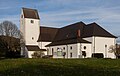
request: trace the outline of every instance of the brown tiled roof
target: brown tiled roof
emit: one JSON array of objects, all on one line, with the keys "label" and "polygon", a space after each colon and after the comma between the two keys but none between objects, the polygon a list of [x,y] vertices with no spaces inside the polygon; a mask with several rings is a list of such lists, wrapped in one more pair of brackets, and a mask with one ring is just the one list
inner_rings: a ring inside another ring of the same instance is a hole
[{"label": "brown tiled roof", "polygon": [[26,18],[39,19],[39,15],[36,9],[24,8],[22,8],[23,10],[24,17]]},{"label": "brown tiled roof", "polygon": [[59,45],[64,45],[77,43],[92,43],[90,42],[89,42],[80,38],[77,38],[73,39],[68,39],[59,41],[55,41],[47,45],[46,46],[46,47]]},{"label": "brown tiled roof", "polygon": [[26,45],[26,47],[28,50],[29,51],[46,51],[46,49],[41,49],[36,45]]},{"label": "brown tiled roof", "polygon": [[58,30],[58,28],[46,27],[41,26],[40,29],[40,33],[39,37],[38,42],[43,41],[44,43],[44,41],[48,42],[52,42]]},{"label": "brown tiled roof", "polygon": [[92,23],[87,25],[84,27],[83,33],[84,32],[82,37],[90,37],[94,36],[105,37],[117,38],[117,37],[111,34],[100,26],[96,23]]},{"label": "brown tiled roof", "polygon": [[73,24],[60,28],[57,33],[55,37],[54,41],[62,40],[74,38],[78,38],[77,37],[78,32],[77,32],[79,29],[82,37],[83,29],[85,25],[83,22],[79,22],[74,24]]},{"label": "brown tiled roof", "polygon": [[[104,37],[116,38],[116,37],[108,32],[97,24],[95,23],[93,23],[86,25],[82,22],[78,22],[78,23],[73,24],[63,27],[59,29],[58,30],[58,31],[52,43],[51,43],[46,46],[48,46],[63,45],[77,43],[91,43],[82,39],[82,38],[95,36]],[[78,31],[80,31],[79,34],[78,36]]]}]

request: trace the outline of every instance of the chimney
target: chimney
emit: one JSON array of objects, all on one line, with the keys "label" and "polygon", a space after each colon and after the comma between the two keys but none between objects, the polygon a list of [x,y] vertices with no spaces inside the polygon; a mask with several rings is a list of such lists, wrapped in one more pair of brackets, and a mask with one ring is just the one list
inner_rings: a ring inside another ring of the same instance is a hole
[{"label": "chimney", "polygon": [[78,29],[77,32],[77,36],[80,37],[80,29]]}]

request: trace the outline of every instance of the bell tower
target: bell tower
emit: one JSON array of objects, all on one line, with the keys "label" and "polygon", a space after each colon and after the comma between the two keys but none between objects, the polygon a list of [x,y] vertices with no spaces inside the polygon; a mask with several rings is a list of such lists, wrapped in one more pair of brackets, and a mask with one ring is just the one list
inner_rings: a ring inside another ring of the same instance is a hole
[{"label": "bell tower", "polygon": [[40,21],[38,11],[35,9],[26,8],[22,8],[21,16],[20,21],[20,30],[22,35],[25,42],[25,45],[38,45],[38,42],[37,41],[39,36],[40,30]]}]

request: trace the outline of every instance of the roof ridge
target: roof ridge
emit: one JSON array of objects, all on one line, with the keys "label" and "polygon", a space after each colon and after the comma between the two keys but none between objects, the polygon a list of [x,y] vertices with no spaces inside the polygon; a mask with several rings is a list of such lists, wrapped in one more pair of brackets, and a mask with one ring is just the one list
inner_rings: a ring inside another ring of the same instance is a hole
[{"label": "roof ridge", "polygon": [[41,26],[39,27],[48,28],[58,29],[60,28],[55,27],[51,27],[45,26]]},{"label": "roof ridge", "polygon": [[22,9],[34,10],[36,10],[36,11],[38,10],[34,8],[30,8],[22,7]]},{"label": "roof ridge", "polygon": [[81,22],[76,22],[68,25],[66,26],[61,27],[61,28],[65,28],[76,24],[81,23],[86,25],[84,22],[80,21]]}]

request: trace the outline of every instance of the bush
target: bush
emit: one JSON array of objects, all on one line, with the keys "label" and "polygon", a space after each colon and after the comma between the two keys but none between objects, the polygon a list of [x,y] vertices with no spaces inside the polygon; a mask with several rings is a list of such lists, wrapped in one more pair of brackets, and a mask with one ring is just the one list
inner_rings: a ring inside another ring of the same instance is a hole
[{"label": "bush", "polygon": [[104,58],[104,57],[103,53],[93,53],[92,56],[94,58]]},{"label": "bush", "polygon": [[41,51],[36,51],[32,54],[32,58],[42,58],[45,54]]}]

